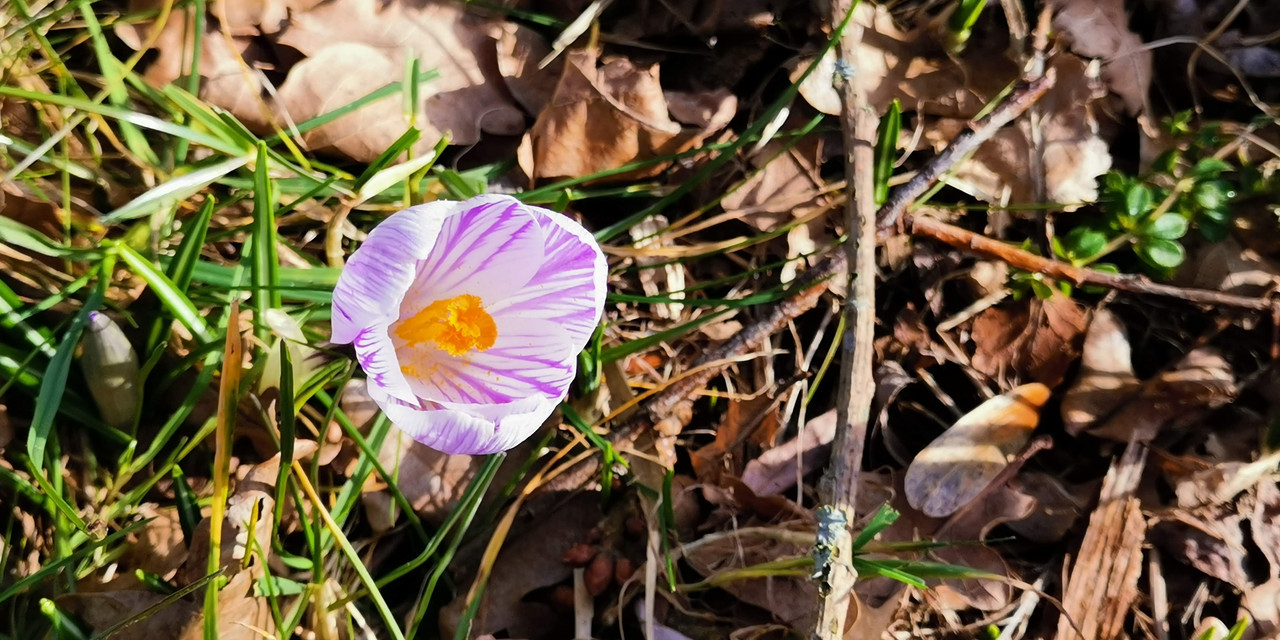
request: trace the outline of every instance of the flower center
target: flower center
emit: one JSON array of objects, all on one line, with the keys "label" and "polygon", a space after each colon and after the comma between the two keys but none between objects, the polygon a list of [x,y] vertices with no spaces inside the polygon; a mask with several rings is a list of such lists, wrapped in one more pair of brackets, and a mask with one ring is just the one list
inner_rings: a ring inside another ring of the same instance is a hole
[{"label": "flower center", "polygon": [[459,356],[473,349],[483,351],[493,346],[497,336],[496,322],[485,310],[479,297],[467,293],[448,299],[435,301],[413,316],[398,323],[394,331],[399,338],[410,344],[433,343],[439,348],[454,356]]}]

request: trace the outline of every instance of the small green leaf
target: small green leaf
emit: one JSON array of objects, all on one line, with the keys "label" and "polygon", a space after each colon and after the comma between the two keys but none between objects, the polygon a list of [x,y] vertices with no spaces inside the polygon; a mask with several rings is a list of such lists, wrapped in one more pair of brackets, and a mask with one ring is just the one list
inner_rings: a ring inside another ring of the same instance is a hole
[{"label": "small green leaf", "polygon": [[1127,187],[1125,191],[1125,212],[1128,217],[1135,219],[1145,214],[1153,208],[1153,200],[1150,188],[1144,184],[1135,182]]},{"label": "small green leaf", "polygon": [[1217,178],[1220,173],[1231,170],[1232,166],[1222,160],[1212,157],[1206,157],[1197,162],[1192,170],[1192,174],[1198,178]]},{"label": "small green leaf", "polygon": [[1104,188],[1108,193],[1118,196],[1124,192],[1129,182],[1127,178],[1121,173],[1117,171],[1108,171],[1105,175],[1103,180]]},{"label": "small green leaf", "polygon": [[1035,279],[1030,281],[1031,289],[1038,299],[1046,300],[1052,298],[1054,294],[1053,289],[1041,279]]},{"label": "small green leaf", "polygon": [[1192,197],[1196,204],[1203,209],[1222,209],[1235,195],[1234,191],[1228,182],[1221,180],[1211,180],[1197,183],[1192,192]]},{"label": "small green leaf", "polygon": [[1173,213],[1167,213],[1144,224],[1139,235],[1168,240],[1175,240],[1185,236],[1189,226],[1188,220],[1183,216]]},{"label": "small green leaf", "polygon": [[1177,167],[1182,154],[1180,150],[1175,148],[1166,151],[1157,156],[1152,165],[1152,170],[1158,172],[1172,175]]},{"label": "small green leaf", "polygon": [[1176,241],[1152,237],[1141,238],[1135,247],[1135,251],[1141,259],[1153,266],[1166,269],[1177,268],[1186,258],[1185,250],[1181,244]]},{"label": "small green leaf", "polygon": [[1077,227],[1068,234],[1064,241],[1067,255],[1065,257],[1074,260],[1085,260],[1097,256],[1105,249],[1108,239],[1105,233],[1085,227]]}]

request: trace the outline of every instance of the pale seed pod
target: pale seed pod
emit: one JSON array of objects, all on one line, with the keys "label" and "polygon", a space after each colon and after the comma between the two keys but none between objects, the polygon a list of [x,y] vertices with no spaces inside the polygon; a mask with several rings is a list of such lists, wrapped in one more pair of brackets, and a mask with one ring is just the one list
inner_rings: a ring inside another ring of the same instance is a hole
[{"label": "pale seed pod", "polygon": [[138,357],[133,347],[119,326],[104,313],[93,311],[89,314],[88,324],[82,341],[81,368],[88,387],[104,422],[114,427],[126,427],[132,424],[139,400],[137,387],[138,373]]}]

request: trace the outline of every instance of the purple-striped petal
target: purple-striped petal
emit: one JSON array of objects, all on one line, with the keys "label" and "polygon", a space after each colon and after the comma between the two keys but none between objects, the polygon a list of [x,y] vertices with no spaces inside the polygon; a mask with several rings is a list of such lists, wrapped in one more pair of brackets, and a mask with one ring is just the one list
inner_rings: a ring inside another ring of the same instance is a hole
[{"label": "purple-striped petal", "polygon": [[410,402],[416,402],[417,398],[404,374],[395,348],[385,326],[374,326],[361,331],[353,340],[358,362],[368,377],[370,389],[377,387],[391,397]]},{"label": "purple-striped petal", "polygon": [[423,267],[409,290],[402,313],[402,318],[434,301],[466,294],[479,296],[487,305],[504,298],[521,289],[535,273],[544,260],[545,250],[544,234],[537,218],[515,199],[507,196],[491,196],[467,201],[467,207],[445,221],[435,247],[423,262]]},{"label": "purple-striped petal", "polygon": [[419,261],[427,257],[435,245],[443,223],[459,205],[454,202],[439,201],[416,206],[390,216],[369,233],[366,240],[347,262],[334,288],[331,325],[333,342],[340,344],[352,342],[359,333],[374,325],[387,325],[397,319],[401,302],[417,275]]},{"label": "purple-striped petal", "polygon": [[537,398],[528,398],[510,403],[483,405],[465,410],[445,404],[427,403],[412,405],[393,400],[384,405],[384,410],[391,422],[422,444],[448,454],[481,455],[499,452],[510,448],[527,438],[539,428],[554,411],[557,403]]},{"label": "purple-striped petal", "polygon": [[565,328],[575,351],[585,346],[599,323],[605,299],[607,274],[607,263],[594,238],[582,227],[564,215],[538,207],[527,207],[539,220],[546,238],[544,261],[524,288],[490,307],[490,313],[496,318],[511,316],[523,319],[538,318],[553,320]]}]

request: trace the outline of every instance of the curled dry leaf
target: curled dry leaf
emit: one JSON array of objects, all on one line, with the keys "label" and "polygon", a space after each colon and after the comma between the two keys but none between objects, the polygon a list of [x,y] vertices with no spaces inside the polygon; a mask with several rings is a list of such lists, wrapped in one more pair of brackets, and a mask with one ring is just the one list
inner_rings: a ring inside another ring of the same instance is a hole
[{"label": "curled dry leaf", "polygon": [[758,456],[747,463],[741,477],[742,482],[757,495],[777,495],[794,486],[799,478],[824,464],[829,456],[830,446],[836,432],[836,410],[831,410],[807,422],[795,438]]},{"label": "curled dry leaf", "polygon": [[1023,518],[1009,521],[1004,524],[1022,537],[1037,543],[1050,544],[1062,540],[1084,513],[1096,495],[1098,481],[1079,484],[1066,483],[1047,473],[1036,471],[1024,471],[1010,482],[1010,488],[1035,499],[1035,508]]},{"label": "curled dry leaf", "polygon": [[1047,299],[1029,299],[1010,306],[989,308],[975,318],[972,331],[975,351],[971,361],[976,370],[998,379],[1011,377],[1034,380],[1050,386],[1058,384],[1080,352],[1080,345],[1085,328],[1086,316],[1080,304],[1063,295],[1055,295]]},{"label": "curled dry leaf", "polygon": [[1203,415],[1205,411],[1226,404],[1234,398],[1238,391],[1231,365],[1216,351],[1208,347],[1194,349],[1186,354],[1172,370],[1166,371],[1143,383],[1137,394],[1127,401],[1104,422],[1088,431],[1093,436],[1123,442],[1136,438],[1142,441],[1150,441],[1164,426],[1172,424],[1186,424]]},{"label": "curled dry leaf", "polygon": [[944,517],[954,513],[977,498],[1027,443],[1039,420],[1039,411],[1050,396],[1050,388],[1038,383],[1030,383],[1016,388],[983,403],[968,413],[924,448],[915,458],[907,470],[904,483],[906,497],[912,507],[931,517]]},{"label": "curled dry leaf", "polygon": [[[567,56],[563,72],[550,102],[542,111],[520,147],[520,165],[531,178],[581,177],[627,164],[689,149],[728,124],[736,110],[736,98],[725,89],[706,95],[711,115],[702,116],[704,126],[687,129],[673,119],[659,81],[657,65],[641,67],[624,58],[610,58],[600,61],[589,51],[572,51]],[[663,169],[663,164],[610,178],[614,180],[628,180],[656,174]]]},{"label": "curled dry leaf", "polygon": [[1110,413],[1136,391],[1140,384],[1133,371],[1129,343],[1123,326],[1109,310],[1103,308],[1095,311],[1084,341],[1080,372],[1075,382],[1062,398],[1061,411],[1064,426],[1069,433],[1076,435]]},{"label": "curled dry leaf", "polygon": [[531,28],[515,23],[505,23],[501,25],[497,46],[497,61],[499,70],[508,90],[518,103],[530,114],[539,114],[551,100],[563,68],[563,60],[558,57],[546,67],[539,68],[539,62],[552,50],[543,36]]}]

